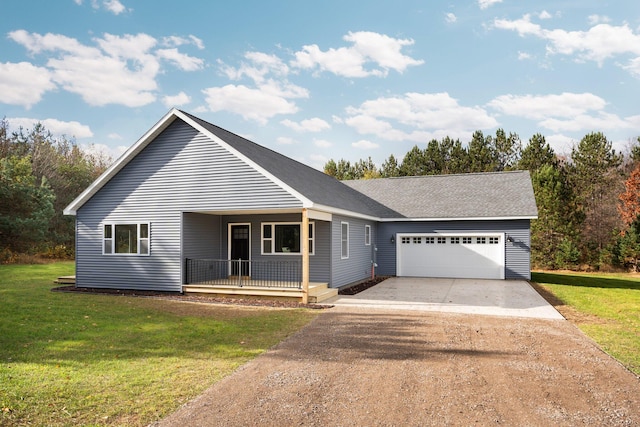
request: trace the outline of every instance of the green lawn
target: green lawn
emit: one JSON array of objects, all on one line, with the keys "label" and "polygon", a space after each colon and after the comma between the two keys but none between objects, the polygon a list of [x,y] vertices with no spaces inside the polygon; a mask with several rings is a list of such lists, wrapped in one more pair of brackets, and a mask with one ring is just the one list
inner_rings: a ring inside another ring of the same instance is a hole
[{"label": "green lawn", "polygon": [[0,421],[0,425],[145,425],[170,413],[212,384],[296,331],[316,317],[318,310],[270,309],[183,303],[174,301],[132,297],[51,292],[54,277],[74,274],[74,263],[65,262],[40,265],[0,265]]},{"label": "green lawn", "polygon": [[573,310],[577,312],[572,321],[586,334],[599,344],[602,349],[614,357],[636,374],[640,375],[640,275],[622,274],[562,273],[532,273],[532,280],[542,285]]}]

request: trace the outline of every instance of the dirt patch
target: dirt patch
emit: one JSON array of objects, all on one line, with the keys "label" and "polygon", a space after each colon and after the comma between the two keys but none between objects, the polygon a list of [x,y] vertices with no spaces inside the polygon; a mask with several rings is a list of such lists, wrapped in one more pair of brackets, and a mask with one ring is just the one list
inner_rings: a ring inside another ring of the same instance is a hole
[{"label": "dirt patch", "polygon": [[582,313],[570,306],[565,305],[563,301],[557,297],[543,285],[533,282],[529,282],[534,289],[566,319],[576,324],[582,324],[586,323],[593,324],[607,324],[607,321],[591,314]]},{"label": "dirt patch", "polygon": [[449,314],[357,310],[337,307],[324,312],[307,327],[213,386],[202,395],[155,426],[291,425],[322,426],[326,425],[409,426],[447,425],[616,426],[640,425],[640,380],[601,350],[568,321]]}]

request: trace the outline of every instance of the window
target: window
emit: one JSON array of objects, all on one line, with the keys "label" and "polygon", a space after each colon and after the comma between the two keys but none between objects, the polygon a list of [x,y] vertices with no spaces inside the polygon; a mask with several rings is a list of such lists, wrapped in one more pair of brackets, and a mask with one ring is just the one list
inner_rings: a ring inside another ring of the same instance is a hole
[{"label": "window", "polygon": [[446,244],[446,237],[438,237],[437,239],[437,243],[440,244]]},{"label": "window", "polygon": [[434,244],[435,242],[435,238],[433,237],[425,237],[425,243],[428,244]]},{"label": "window", "polygon": [[103,254],[115,254],[144,255],[149,255],[150,251],[150,235],[149,231],[150,227],[149,223],[135,223],[131,224],[105,224],[103,231]]},{"label": "window", "polygon": [[341,222],[341,259],[345,259],[349,258],[349,224],[345,222]]},{"label": "window", "polygon": [[370,246],[371,242],[371,226],[369,225],[365,225],[365,246]]},{"label": "window", "polygon": [[[300,226],[301,228],[301,223],[262,223],[262,254],[300,254],[302,250]],[[314,255],[315,223],[309,222],[309,254]]]},{"label": "window", "polygon": [[470,237],[463,237],[462,239],[462,243],[465,244],[471,244],[472,242],[472,238]]},{"label": "window", "polygon": [[486,237],[477,237],[476,239],[476,243],[479,244],[486,244]]},{"label": "window", "polygon": [[416,244],[421,244],[422,240],[422,238],[420,237],[414,237],[413,239],[413,243]]},{"label": "window", "polygon": [[499,237],[489,237],[489,244],[499,244]]},{"label": "window", "polygon": [[451,237],[451,244],[460,244],[460,238],[458,237]]},{"label": "window", "polygon": [[402,237],[401,243],[403,244],[407,244],[411,243],[411,238],[409,237]]}]

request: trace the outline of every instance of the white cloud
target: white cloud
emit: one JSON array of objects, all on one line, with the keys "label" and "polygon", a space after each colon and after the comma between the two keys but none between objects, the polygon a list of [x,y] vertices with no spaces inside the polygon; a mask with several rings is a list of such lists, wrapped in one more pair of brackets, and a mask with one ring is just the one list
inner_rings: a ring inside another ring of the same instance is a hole
[{"label": "white cloud", "polygon": [[626,64],[618,64],[621,68],[629,70],[635,76],[637,69],[636,61],[640,60],[640,34],[636,33],[626,24],[619,26],[613,26],[603,22],[609,20],[599,16],[592,16],[590,20],[594,25],[586,31],[568,31],[561,29],[548,30],[543,28],[539,25],[531,22],[531,16],[527,14],[520,19],[514,20],[495,19],[494,28],[516,31],[521,36],[534,36],[547,41],[547,53],[554,55],[561,55],[574,56],[576,61],[593,61],[602,66],[604,60],[614,57],[620,57],[627,58],[630,54],[633,58]]},{"label": "white cloud", "polygon": [[331,128],[330,124],[323,120],[319,118],[312,118],[310,119],[305,119],[298,123],[292,121],[288,119],[281,121],[281,124],[297,132],[320,132]]},{"label": "white cloud", "polygon": [[531,54],[524,52],[520,52],[519,50],[518,55],[518,59],[521,60],[527,60],[532,58]]},{"label": "white cloud", "polygon": [[167,96],[163,97],[162,101],[165,106],[169,108],[176,106],[181,106],[187,104],[191,102],[191,98],[185,92],[181,91],[177,95],[171,96]]},{"label": "white cloud", "polygon": [[457,20],[457,18],[455,14],[450,12],[445,14],[445,21],[448,23],[455,23]]},{"label": "white cloud", "polygon": [[570,155],[571,149],[575,142],[573,138],[560,134],[553,134],[555,135],[545,136],[545,141],[549,144],[556,154],[565,155]]},{"label": "white cloud", "polygon": [[291,138],[287,137],[279,137],[276,139],[276,143],[280,145],[291,145],[296,143],[296,141]]},{"label": "white cloud", "polygon": [[154,51],[158,40],[146,34],[128,35],[120,36],[105,34],[100,38],[93,38],[94,46],[85,45],[72,38],[57,34],[48,34],[42,35],[21,30],[9,32],[9,38],[23,46],[32,54],[50,54],[45,66],[51,75],[51,80],[70,92],[80,95],[84,101],[92,105],[101,106],[109,104],[119,104],[131,107],[143,106],[156,100],[157,85],[156,78],[161,70],[160,57],[164,58],[179,68],[188,70],[202,68],[202,60],[178,53],[177,49],[162,49]]},{"label": "white cloud", "polygon": [[243,56],[248,62],[244,62],[237,68],[229,66],[220,61],[221,69],[224,74],[231,80],[241,80],[244,76],[250,79],[256,84],[263,84],[267,80],[267,76],[271,75],[277,78],[285,78],[289,73],[289,68],[281,59],[274,55],[271,55],[260,52],[248,52]]},{"label": "white cloud", "polygon": [[203,41],[199,38],[193,35],[189,35],[188,37],[175,36],[171,36],[163,37],[162,42],[163,46],[172,47],[178,47],[184,45],[190,45],[190,44],[194,45],[201,50],[205,48]]},{"label": "white cloud", "polygon": [[609,17],[603,15],[599,15],[593,14],[595,15],[590,15],[588,18],[588,23],[593,26],[602,23],[608,23],[611,21]]},{"label": "white cloud", "polygon": [[191,56],[181,53],[175,48],[170,49],[160,49],[156,51],[156,55],[160,58],[167,60],[171,62],[179,68],[185,71],[195,71],[204,68],[204,62],[202,59]]},{"label": "white cloud", "polygon": [[255,89],[242,85],[227,85],[222,87],[213,87],[203,90],[209,110],[213,112],[222,111],[227,111],[241,115],[245,120],[253,120],[261,124],[266,124],[268,119],[279,114],[295,114],[298,110],[297,106],[282,95],[265,90]]},{"label": "white cloud", "polygon": [[114,160],[119,158],[129,147],[121,145],[114,147],[108,145],[102,144],[97,144],[94,143],[90,144],[80,144],[80,148],[85,152],[99,157],[108,157]]},{"label": "white cloud", "polygon": [[558,95],[501,95],[487,104],[504,114],[536,120],[539,126],[549,129],[555,132],[574,132],[615,129],[636,129],[640,123],[640,116],[632,116],[624,118],[603,111],[607,105],[604,99],[590,93],[563,93]]},{"label": "white cloud", "polygon": [[379,147],[379,144],[377,144],[367,140],[360,140],[351,144],[354,148],[369,150],[370,149],[375,149]]},{"label": "white cloud", "polygon": [[93,133],[89,126],[80,123],[76,121],[62,121],[50,118],[44,119],[27,118],[21,117],[14,118],[7,118],[11,130],[16,131],[21,127],[26,130],[29,129],[33,129],[36,124],[40,123],[55,136],[65,136],[71,138],[86,138],[93,137]]},{"label": "white cloud", "polygon": [[[291,62],[294,67],[304,69],[317,69],[330,72],[343,77],[363,77],[374,76],[385,77],[391,69],[401,73],[409,66],[422,65],[424,61],[414,59],[401,53],[402,47],[413,45],[414,41],[410,39],[396,39],[383,34],[362,31],[360,32],[350,32],[342,38],[346,41],[352,43],[351,47],[331,48],[324,52],[316,45],[304,45],[302,50],[295,53],[295,60]],[[364,68],[368,64],[373,64],[373,68]]]},{"label": "white cloud", "polygon": [[126,10],[125,6],[118,0],[105,0],[103,3],[105,8],[109,11],[116,15],[118,15]]},{"label": "white cloud", "polygon": [[120,134],[116,133],[109,133],[107,136],[107,138],[114,140],[122,140],[123,138]]},{"label": "white cloud", "polygon": [[506,95],[498,96],[488,103],[489,106],[505,114],[523,117],[536,120],[541,120],[551,117],[558,117],[567,118],[574,117],[589,111],[598,111],[603,109],[606,105],[605,100],[597,96],[590,93],[563,93],[559,95]]},{"label": "white cloud", "polygon": [[551,19],[552,17],[552,16],[548,11],[544,10],[538,14],[539,19]]},{"label": "white cloud", "polygon": [[450,97],[448,93],[408,93],[401,97],[380,98],[364,102],[357,108],[348,108],[346,113],[350,116],[344,122],[355,129],[361,134],[372,134],[382,139],[399,141],[404,140],[425,142],[432,138],[434,134],[453,137],[470,134],[473,130],[497,127],[498,122],[481,107],[470,107],[460,106],[455,98]]},{"label": "white cloud", "polygon": [[502,2],[504,0],[478,0],[478,4],[481,10],[482,9],[486,9],[494,5]]},{"label": "white cloud", "polygon": [[0,103],[23,106],[28,109],[32,106],[40,101],[45,93],[56,88],[55,84],[53,83],[51,74],[46,68],[38,67],[26,62],[18,63],[0,63]]},{"label": "white cloud", "polygon": [[333,143],[329,141],[320,139],[314,139],[313,143],[316,147],[323,148],[329,148],[333,146]]}]

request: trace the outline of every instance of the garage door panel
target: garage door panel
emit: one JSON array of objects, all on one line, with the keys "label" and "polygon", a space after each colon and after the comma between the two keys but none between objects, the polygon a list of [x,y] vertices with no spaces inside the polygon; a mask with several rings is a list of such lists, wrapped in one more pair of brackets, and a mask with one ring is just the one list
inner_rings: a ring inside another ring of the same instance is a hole
[{"label": "garage door panel", "polygon": [[504,241],[503,236],[497,234],[472,236],[452,235],[424,234],[426,235],[398,235],[399,240],[397,246],[398,276],[429,277],[478,278],[486,278],[499,279],[504,278]]}]

